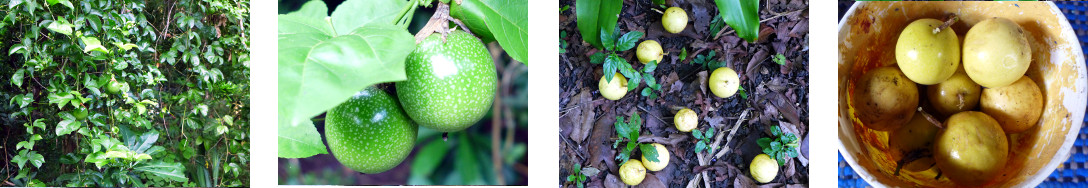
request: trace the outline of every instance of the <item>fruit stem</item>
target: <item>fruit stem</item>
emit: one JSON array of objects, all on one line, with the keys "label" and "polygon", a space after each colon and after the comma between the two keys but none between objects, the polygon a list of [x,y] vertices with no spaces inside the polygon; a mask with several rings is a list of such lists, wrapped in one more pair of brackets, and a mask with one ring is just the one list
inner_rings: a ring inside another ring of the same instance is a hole
[{"label": "fruit stem", "polygon": [[959,20],[958,16],[957,16],[954,14],[950,14],[946,19],[946,21],[941,25],[933,30],[933,34],[936,34],[948,27],[949,27],[957,21]]},{"label": "fruit stem", "polygon": [[438,2],[438,5],[434,13],[427,23],[415,36],[417,44],[422,42],[427,37],[436,32],[440,33],[443,42],[445,42],[447,35],[453,31],[449,29],[449,22],[453,22],[469,34],[475,36],[465,24],[457,19],[450,16],[450,9],[449,4]]},{"label": "fruit stem", "polygon": [[945,129],[944,128],[943,124],[939,120],[923,110],[922,109],[920,106],[917,111],[918,112],[920,112],[926,119],[928,121],[934,125],[941,129]]}]

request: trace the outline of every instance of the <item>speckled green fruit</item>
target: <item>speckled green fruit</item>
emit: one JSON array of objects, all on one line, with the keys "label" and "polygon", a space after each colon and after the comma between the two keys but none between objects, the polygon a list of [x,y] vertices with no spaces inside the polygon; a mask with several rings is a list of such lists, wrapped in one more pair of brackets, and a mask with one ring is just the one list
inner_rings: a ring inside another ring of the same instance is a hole
[{"label": "speckled green fruit", "polygon": [[108,84],[106,90],[107,88],[107,92],[111,94],[115,94],[119,93],[121,88],[123,85],[124,84],[115,80],[111,80]]},{"label": "speckled green fruit", "polygon": [[420,43],[414,51],[410,53],[405,63],[407,80],[396,83],[397,94],[404,109],[411,118],[421,126],[441,132],[451,132],[463,130],[479,121],[491,107],[497,88],[497,74],[491,57],[484,45],[475,37],[462,31],[454,31],[448,35],[444,43],[438,33],[429,36]]},{"label": "speckled green fruit", "polygon": [[383,91],[373,87],[368,87],[345,102],[328,111],[325,118],[325,135],[333,155],[342,164],[356,171],[369,174],[384,172],[400,164],[412,151],[418,134],[418,126],[411,122],[394,99]]},{"label": "speckled green fruit", "polygon": [[76,119],[81,121],[86,119],[88,115],[88,111],[86,109],[79,107],[78,107],[71,111],[71,115],[73,115]]}]

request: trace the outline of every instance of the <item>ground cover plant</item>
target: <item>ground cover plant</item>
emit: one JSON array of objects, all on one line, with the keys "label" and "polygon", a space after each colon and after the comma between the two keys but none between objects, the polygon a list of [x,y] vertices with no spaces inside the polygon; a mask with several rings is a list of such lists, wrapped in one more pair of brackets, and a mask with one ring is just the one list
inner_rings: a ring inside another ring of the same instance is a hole
[{"label": "ground cover plant", "polygon": [[[559,76],[560,180],[562,187],[717,187],[802,186],[808,183],[806,143],[808,111],[808,7],[805,1],[773,0],[769,1],[611,0],[597,1],[565,0],[559,2],[560,48]],[[629,81],[621,91],[611,81],[625,79]],[[665,152],[653,151],[649,145],[662,145]],[[637,45],[637,50],[628,50],[627,45]],[[654,159],[665,163],[663,169]]]},{"label": "ground cover plant", "polygon": [[28,0],[2,0],[0,8],[0,56],[0,102],[0,162],[0,186],[62,186],[95,187],[145,186],[160,187],[195,186],[249,186],[249,2],[226,0],[193,1],[187,0],[148,1],[138,0],[103,0],[81,1],[59,0],[36,1]]}]

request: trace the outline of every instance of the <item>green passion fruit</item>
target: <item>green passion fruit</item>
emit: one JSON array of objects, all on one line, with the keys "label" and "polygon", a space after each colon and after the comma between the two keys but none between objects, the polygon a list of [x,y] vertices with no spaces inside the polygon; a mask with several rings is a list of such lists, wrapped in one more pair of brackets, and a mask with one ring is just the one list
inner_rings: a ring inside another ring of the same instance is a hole
[{"label": "green passion fruit", "polygon": [[369,87],[355,95],[345,102],[340,104],[327,112],[325,120],[325,135],[328,145],[336,159],[345,166],[362,173],[378,173],[386,171],[400,164],[412,151],[418,134],[418,125],[412,123],[392,97],[384,92],[374,87]]},{"label": "green passion fruit", "polygon": [[396,83],[397,94],[404,109],[411,118],[421,126],[441,132],[451,132],[463,130],[479,121],[491,107],[497,88],[497,74],[491,57],[488,51],[480,40],[468,33],[458,30],[449,33],[445,41],[440,38],[440,34],[434,34],[425,38],[407,58],[405,65],[407,80]]}]

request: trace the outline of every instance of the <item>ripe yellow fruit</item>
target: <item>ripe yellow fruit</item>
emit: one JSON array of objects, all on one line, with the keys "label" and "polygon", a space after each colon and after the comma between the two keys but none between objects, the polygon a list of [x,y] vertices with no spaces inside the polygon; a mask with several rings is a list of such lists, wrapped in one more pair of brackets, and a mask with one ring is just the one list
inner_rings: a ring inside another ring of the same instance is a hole
[{"label": "ripe yellow fruit", "polygon": [[927,85],[932,85],[942,82],[952,76],[959,66],[960,62],[960,51],[958,38],[952,28],[946,28],[937,33],[932,32],[938,27],[944,23],[938,20],[926,18],[914,21],[904,28],[897,41],[895,51],[897,63],[902,72],[911,80],[920,84]]},{"label": "ripe yellow fruit", "polygon": [[1034,127],[1040,118],[1044,107],[1044,97],[1040,89],[1034,81],[1026,76],[1022,76],[1022,78],[1011,84],[1006,86],[994,88],[987,88],[982,91],[981,98],[981,111],[994,118],[1003,128],[1006,133],[1018,133]]},{"label": "ripe yellow fruit", "polygon": [[653,40],[645,40],[639,44],[636,50],[636,55],[639,61],[643,64],[645,64],[655,60],[660,63],[663,57],[663,51],[661,45],[657,41]]},{"label": "ripe yellow fruit", "polygon": [[708,81],[710,89],[714,95],[723,98],[727,98],[733,96],[739,88],[740,84],[738,75],[733,69],[726,67],[722,67],[713,71]]},{"label": "ripe yellow fruit", "polygon": [[926,96],[934,107],[941,115],[950,116],[956,113],[973,109],[978,105],[982,91],[979,85],[969,78],[962,68],[945,81],[934,85],[927,86],[926,91]]},{"label": "ripe yellow fruit", "polygon": [[606,81],[606,77],[602,76],[602,77],[599,83],[599,88],[601,95],[610,100],[617,100],[625,96],[627,92],[627,79],[619,73],[614,73],[614,75],[611,82]]},{"label": "ripe yellow fruit", "polygon": [[677,129],[682,132],[689,132],[697,127],[698,123],[698,117],[696,113],[690,109],[684,108],[677,112],[674,118],[674,123]]},{"label": "ripe yellow fruit", "polygon": [[678,33],[682,31],[686,26],[688,21],[688,17],[685,11],[678,7],[671,7],[666,9],[662,17],[662,24],[664,28],[667,32],[674,33]]},{"label": "ripe yellow fruit", "polygon": [[630,159],[622,165],[619,171],[620,177],[622,181],[626,184],[633,186],[640,184],[645,177],[646,169],[639,160],[634,159]]},{"label": "ripe yellow fruit", "polygon": [[652,145],[657,152],[658,156],[658,162],[653,162],[647,159],[645,155],[642,156],[642,162],[646,169],[652,171],[659,171],[665,168],[669,164],[670,155],[667,149],[662,144],[654,143],[650,145]]},{"label": "ripe yellow fruit", "polygon": [[985,113],[974,111],[964,111],[951,116],[945,122],[945,128],[939,132],[932,150],[938,168],[951,180],[961,186],[980,186],[1001,175],[1006,165],[1009,150],[1006,135],[997,121]]},{"label": "ripe yellow fruit", "polygon": [[777,175],[779,166],[776,160],[772,159],[766,154],[760,154],[754,157],[749,167],[750,173],[755,180],[760,183],[766,183],[772,181]]},{"label": "ripe yellow fruit", "polygon": [[1031,63],[1032,53],[1023,29],[1017,24],[1008,19],[1002,18],[991,18],[978,23],[969,30],[965,37],[963,47],[963,62],[966,72],[970,78],[980,85],[989,88],[1001,87],[1011,84],[1024,75]]}]

